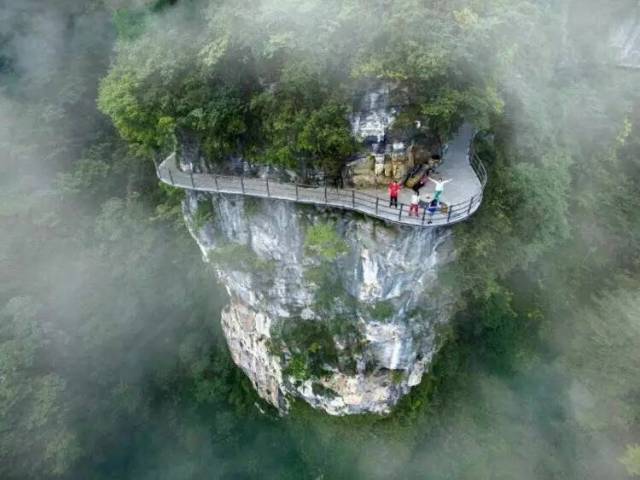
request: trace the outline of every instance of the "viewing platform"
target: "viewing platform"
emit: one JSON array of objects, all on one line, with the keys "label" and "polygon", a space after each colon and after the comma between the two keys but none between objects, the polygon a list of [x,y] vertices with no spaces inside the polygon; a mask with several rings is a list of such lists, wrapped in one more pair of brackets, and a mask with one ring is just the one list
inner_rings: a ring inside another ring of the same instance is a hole
[{"label": "viewing platform", "polygon": [[[442,165],[438,168],[437,177],[453,180],[446,184],[441,200],[443,204],[432,214],[421,207],[418,217],[409,215],[409,206],[412,190],[404,187],[400,194],[397,208],[390,207],[386,185],[376,188],[361,189],[339,188],[328,186],[311,186],[294,183],[277,182],[267,178],[184,172],[179,169],[175,152],[157,167],[157,175],[162,182],[175,187],[198,191],[225,194],[230,194],[289,201],[354,211],[391,223],[415,227],[436,227],[454,224],[465,220],[475,213],[481,205],[487,178],[486,169],[477,155],[472,149],[473,129],[469,124],[465,124],[449,143],[444,155]],[[433,195],[433,184],[429,182],[421,190],[421,196],[428,194]]]}]

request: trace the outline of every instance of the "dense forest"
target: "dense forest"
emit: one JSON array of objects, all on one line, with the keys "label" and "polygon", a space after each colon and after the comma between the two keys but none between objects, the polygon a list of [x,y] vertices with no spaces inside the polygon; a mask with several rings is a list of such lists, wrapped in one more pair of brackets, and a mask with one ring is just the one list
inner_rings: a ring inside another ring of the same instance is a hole
[{"label": "dense forest", "polygon": [[[48,0],[0,1],[0,196],[0,478],[110,479],[259,478],[595,479],[640,477],[640,132],[639,72],[614,67],[608,37],[611,27],[637,9],[637,1],[439,0],[261,0],[244,3],[224,0]],[[470,221],[454,228],[458,260],[442,279],[465,291],[448,339],[427,376],[390,416],[329,417],[299,403],[283,418],[263,404],[230,358],[217,322],[226,300],[185,229],[181,212],[182,192],[158,184],[153,163],[176,147],[176,136],[185,131],[199,139],[212,165],[234,155],[292,169],[311,165],[335,171],[355,150],[347,119],[354,93],[372,79],[395,83],[412,105],[398,120],[400,128],[422,118],[444,139],[466,118],[488,133],[480,149],[490,177],[482,208]]]}]

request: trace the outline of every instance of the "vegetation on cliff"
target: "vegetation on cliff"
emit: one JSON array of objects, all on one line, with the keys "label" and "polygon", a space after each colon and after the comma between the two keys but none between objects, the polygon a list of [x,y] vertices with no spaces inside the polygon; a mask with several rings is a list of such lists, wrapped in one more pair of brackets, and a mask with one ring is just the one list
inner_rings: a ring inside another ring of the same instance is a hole
[{"label": "vegetation on cliff", "polygon": [[[436,1],[401,0],[377,2],[346,1],[259,2],[250,10],[238,2],[181,0],[113,11],[109,1],[24,0],[6,8],[0,36],[0,142],[3,146],[0,263],[0,477],[9,479],[42,478],[460,478],[603,479],[638,475],[639,411],[638,394],[640,223],[640,109],[635,74],[606,65],[606,28],[635,2]],[[451,336],[427,377],[389,418],[329,418],[298,404],[287,420],[259,413],[251,386],[232,364],[216,325],[222,303],[181,222],[179,191],[158,186],[150,156],[172,149],[174,129],[195,131],[212,161],[234,153],[292,167],[302,161],[330,167],[353,151],[344,114],[351,108],[351,92],[369,77],[398,82],[432,126],[445,135],[465,116],[494,134],[482,152],[492,171],[483,207],[471,222],[455,227],[460,261],[443,279],[465,289],[464,308],[452,324]],[[117,128],[95,109],[99,89],[99,104]],[[118,35],[114,64],[107,63]]]},{"label": "vegetation on cliff", "polygon": [[498,93],[500,76],[508,71],[516,61],[551,40],[537,33],[535,28],[545,20],[545,14],[522,0],[505,10],[500,2],[488,2],[473,9],[461,2],[424,9],[411,1],[375,4],[360,0],[336,1],[263,1],[249,7],[231,1],[215,2],[189,0],[159,16],[138,9],[126,15],[122,10],[116,18],[120,33],[115,64],[101,85],[100,108],[111,117],[122,136],[146,152],[161,152],[172,147],[173,130],[178,128],[198,138],[209,161],[223,160],[230,155],[241,155],[250,160],[293,168],[316,167],[334,174],[356,149],[347,119],[357,93],[373,81],[393,84],[397,97],[393,101],[412,106],[403,113],[402,123],[413,124],[417,119],[445,138],[466,119],[473,119],[479,128],[489,127],[490,118],[503,110],[504,101]]}]

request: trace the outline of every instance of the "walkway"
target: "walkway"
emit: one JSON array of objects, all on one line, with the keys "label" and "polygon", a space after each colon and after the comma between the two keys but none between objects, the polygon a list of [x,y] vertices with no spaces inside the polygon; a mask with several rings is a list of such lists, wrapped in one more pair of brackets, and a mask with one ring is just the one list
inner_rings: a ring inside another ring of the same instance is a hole
[{"label": "walkway", "polygon": [[[465,124],[449,144],[444,156],[444,160],[433,176],[435,178],[452,179],[452,182],[446,183],[442,199],[447,205],[463,205],[469,202],[475,192],[481,193],[484,186],[479,177],[486,178],[486,173],[477,173],[469,162],[468,152],[474,133],[471,124]],[[359,189],[358,191],[377,197],[386,198],[387,194],[387,186],[386,182],[377,188]],[[435,187],[434,182],[429,182],[419,190],[422,197],[429,195],[433,199]],[[413,191],[404,187],[399,196],[399,201],[408,205],[410,203]]]},{"label": "walkway", "polygon": [[228,194],[236,194],[264,198],[292,201],[300,203],[331,207],[354,211],[389,222],[408,226],[431,227],[454,224],[470,217],[480,206],[487,176],[485,168],[477,155],[469,153],[474,130],[466,123],[451,141],[445,154],[439,173],[442,177],[454,180],[447,184],[442,199],[449,207],[436,212],[431,219],[429,213],[421,209],[418,217],[409,217],[408,191],[403,192],[398,208],[389,207],[386,189],[341,189],[325,186],[313,187],[290,183],[276,182],[267,178],[255,178],[204,173],[191,173],[179,171],[174,153],[158,166],[157,173],[161,181],[172,186],[192,190]]}]

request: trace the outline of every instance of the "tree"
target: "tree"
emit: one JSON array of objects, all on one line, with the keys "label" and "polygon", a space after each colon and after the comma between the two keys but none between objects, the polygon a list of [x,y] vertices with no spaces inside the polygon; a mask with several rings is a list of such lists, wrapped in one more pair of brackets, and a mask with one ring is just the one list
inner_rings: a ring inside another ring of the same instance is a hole
[{"label": "tree", "polygon": [[17,297],[10,300],[0,314],[0,375],[3,380],[0,384],[0,416],[3,420],[0,429],[0,473],[6,478],[64,475],[79,457],[81,449],[77,438],[67,424],[69,411],[65,406],[66,382],[58,375],[47,369],[44,348],[46,344],[41,308],[31,297]]},{"label": "tree", "polygon": [[636,476],[640,476],[640,445],[636,444],[627,445],[624,455],[620,458],[620,462],[624,464],[626,468],[629,475]]}]

